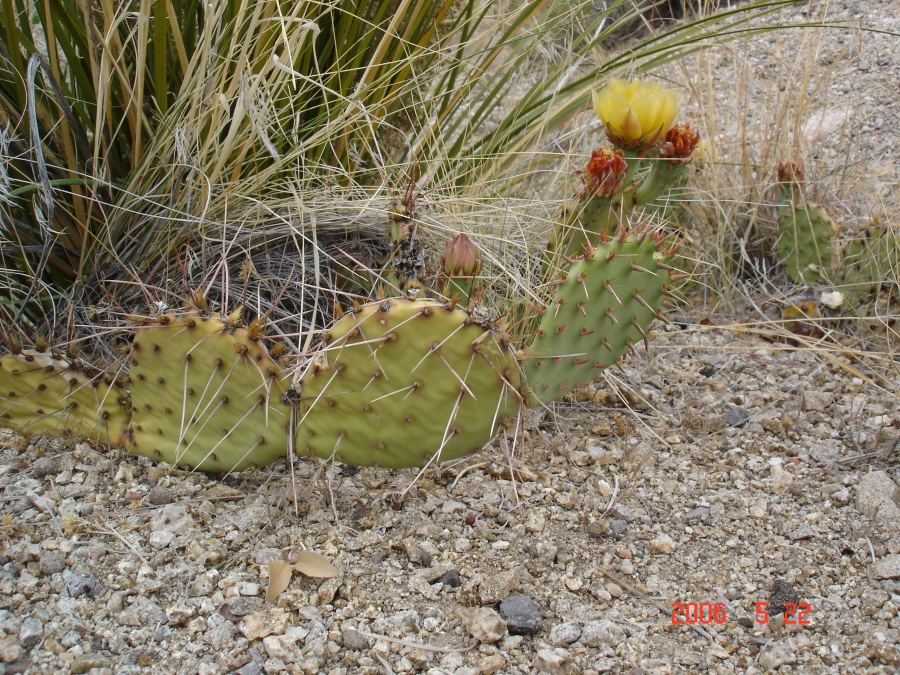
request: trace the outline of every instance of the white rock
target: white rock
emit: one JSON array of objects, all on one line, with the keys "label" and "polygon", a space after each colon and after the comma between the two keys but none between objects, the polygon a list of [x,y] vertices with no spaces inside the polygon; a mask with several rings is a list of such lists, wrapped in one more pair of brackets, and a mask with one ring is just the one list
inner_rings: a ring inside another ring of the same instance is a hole
[{"label": "white rock", "polygon": [[238,586],[240,595],[244,596],[248,596],[252,597],[260,594],[260,585],[256,583],[252,582],[241,582]]},{"label": "white rock", "polygon": [[278,659],[288,664],[301,661],[303,657],[301,651],[293,640],[286,635],[271,635],[263,639],[263,644],[269,658]]},{"label": "white rock", "polygon": [[460,610],[464,630],[477,640],[484,643],[496,642],[504,637],[506,630],[506,623],[495,610],[484,607],[469,609]]},{"label": "white rock", "polygon": [[793,476],[779,464],[776,464],[771,467],[772,485],[775,492],[780,493],[784,493],[788,491],[793,482]]},{"label": "white rock", "polygon": [[871,565],[870,570],[874,579],[879,580],[897,579],[900,578],[900,554],[891,554],[880,559]]},{"label": "white rock", "polygon": [[525,528],[527,532],[537,533],[543,531],[545,524],[545,519],[543,515],[537,511],[532,511],[526,516],[525,523]]},{"label": "white rock", "polygon": [[262,611],[253,613],[247,616],[240,622],[239,627],[242,634],[249,640],[259,639],[271,635],[280,635],[284,633],[287,624],[288,616],[286,611],[281,608],[272,608]]},{"label": "white rock", "polygon": [[666,534],[662,534],[649,542],[648,550],[651,555],[657,555],[661,554],[666,555],[672,554],[675,548],[675,543],[670,536]]},{"label": "white rock", "polygon": [[571,622],[565,622],[556,625],[551,630],[549,637],[550,643],[556,645],[568,645],[578,640],[581,635],[581,629],[577,623]]},{"label": "white rock", "polygon": [[760,667],[766,670],[774,670],[785,664],[793,664],[797,662],[797,658],[794,652],[792,643],[789,639],[786,643],[778,643],[770,642],[760,653],[758,661]]},{"label": "white rock", "polygon": [[148,539],[151,547],[156,550],[161,550],[167,547],[177,537],[173,532],[166,530],[160,530],[151,533]]},{"label": "white rock", "polygon": [[886,500],[879,506],[873,521],[884,528],[890,528],[895,530],[900,529],[900,506],[892,500]]},{"label": "white rock", "polygon": [[837,291],[826,291],[821,294],[820,303],[832,309],[838,309],[844,304],[844,298],[843,294]]},{"label": "white rock", "polygon": [[626,638],[624,630],[620,625],[608,620],[603,619],[586,623],[583,627],[581,633],[581,642],[586,646],[592,648],[596,648],[604,646],[614,647],[624,642]]},{"label": "white rock", "polygon": [[768,504],[766,501],[762,501],[754,505],[749,508],[749,513],[751,517],[758,519],[764,519],[767,515],[768,508]]},{"label": "white rock", "polygon": [[885,471],[872,471],[862,476],[857,486],[857,509],[869,518],[874,518],[883,502],[890,500],[900,505],[900,489]]},{"label": "white rock", "polygon": [[179,504],[174,503],[166,505],[154,513],[150,523],[150,528],[152,532],[166,530],[175,534],[179,535],[194,527],[194,522],[192,517],[188,511],[186,506]]},{"label": "white rock", "polygon": [[569,658],[569,652],[561,648],[555,649],[542,649],[538,651],[531,665],[533,671],[546,671],[554,675],[567,671],[567,662]]}]

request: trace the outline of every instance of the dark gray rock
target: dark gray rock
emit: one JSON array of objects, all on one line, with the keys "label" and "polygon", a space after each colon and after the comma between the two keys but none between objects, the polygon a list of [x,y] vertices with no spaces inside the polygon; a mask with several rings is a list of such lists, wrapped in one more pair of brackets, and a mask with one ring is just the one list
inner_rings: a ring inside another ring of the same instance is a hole
[{"label": "dark gray rock", "polygon": [[456,570],[450,570],[437,579],[435,583],[439,582],[446,586],[456,588],[461,585],[461,578]]},{"label": "dark gray rock", "polygon": [[365,650],[369,648],[369,640],[357,630],[351,628],[346,630],[342,631],[342,644],[345,649],[356,651]]},{"label": "dark gray rock", "polygon": [[617,519],[613,519],[609,521],[609,530],[615,534],[622,534],[627,530],[628,524],[625,520]]},{"label": "dark gray rock", "polygon": [[527,635],[534,634],[540,631],[542,624],[542,616],[534,600],[526,596],[517,595],[507,597],[500,603],[499,610],[502,617],[507,623],[508,632],[512,635]]},{"label": "dark gray rock", "polygon": [[92,598],[96,597],[100,590],[100,586],[94,577],[89,574],[83,574],[73,573],[66,578],[66,588],[69,596],[74,599],[83,595],[87,595]]},{"label": "dark gray rock", "polygon": [[740,407],[734,407],[723,415],[723,418],[726,424],[733,427],[740,426],[749,421],[750,416],[748,411]]}]

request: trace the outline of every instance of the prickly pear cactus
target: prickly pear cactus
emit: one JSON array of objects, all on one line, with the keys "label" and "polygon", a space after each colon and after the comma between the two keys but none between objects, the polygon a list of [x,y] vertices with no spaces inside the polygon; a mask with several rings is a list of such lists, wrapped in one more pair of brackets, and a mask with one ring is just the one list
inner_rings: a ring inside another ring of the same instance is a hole
[{"label": "prickly pear cactus", "polygon": [[837,229],[834,222],[822,207],[808,203],[797,203],[789,200],[780,206],[775,247],[778,258],[786,268],[789,276],[795,284],[810,284],[818,282],[822,277],[824,272],[832,268],[837,234]]},{"label": "prickly pear cactus", "polygon": [[844,249],[841,267],[841,280],[844,285],[842,289],[851,302],[858,302],[879,291],[885,285],[896,284],[900,276],[900,237],[895,233],[876,225],[865,230],[864,234],[853,239]]},{"label": "prickly pear cactus", "polygon": [[240,471],[251,465],[264,466],[286,453],[291,402],[281,401],[289,387],[282,364],[271,356],[258,338],[258,328],[235,328],[231,321],[214,314],[207,316],[193,310],[182,316],[164,314],[137,328],[132,349],[133,451],[159,461],[203,471]]},{"label": "prickly pear cactus", "polygon": [[296,441],[298,452],[361,466],[374,465],[393,468],[421,466],[433,458],[444,460],[459,458],[484,446],[519,409],[521,399],[516,363],[503,335],[471,312],[432,300],[396,298],[366,305],[340,318],[324,338],[325,346],[302,375]]},{"label": "prickly pear cactus", "polygon": [[0,358],[0,425],[23,433],[38,431],[57,436],[79,436],[121,447],[125,442],[131,411],[129,395],[112,377],[78,359],[70,360],[58,354],[27,349]]},{"label": "prickly pear cactus", "polygon": [[666,271],[672,269],[659,259],[665,256],[658,250],[659,238],[645,232],[632,232],[600,245],[584,258],[573,263],[557,287],[552,302],[544,311],[535,340],[523,353],[524,370],[528,384],[537,400],[544,403],[558,399],[577,387],[586,385],[600,378],[602,370],[612,365],[634,344],[645,338],[650,325],[661,308],[670,278]]}]

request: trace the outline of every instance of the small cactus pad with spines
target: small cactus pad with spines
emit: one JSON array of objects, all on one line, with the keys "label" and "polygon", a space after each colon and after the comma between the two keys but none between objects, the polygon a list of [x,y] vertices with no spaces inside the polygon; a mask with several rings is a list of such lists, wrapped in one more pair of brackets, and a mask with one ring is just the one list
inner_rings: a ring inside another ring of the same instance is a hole
[{"label": "small cactus pad with spines", "polygon": [[835,245],[837,241],[837,230],[834,222],[821,207],[813,204],[803,203],[795,205],[792,201],[787,201],[779,207],[779,215],[777,231],[776,250],[779,260],[786,266],[788,275],[795,284],[810,284],[821,280],[822,272],[829,270],[832,266]]},{"label": "small cactus pad with spines", "polygon": [[603,370],[616,362],[634,344],[646,338],[649,327],[661,308],[670,278],[666,271],[672,269],[660,260],[665,255],[658,250],[659,236],[644,231],[624,234],[588,252],[586,257],[573,263],[557,286],[551,303],[544,311],[535,340],[523,351],[524,369],[527,382],[537,400],[544,403],[558,399],[576,388],[598,380]]},{"label": "small cactus pad with spines", "polygon": [[389,468],[416,467],[432,460],[456,459],[482,448],[519,410],[521,399],[517,366],[503,334],[473,313],[453,305],[426,299],[395,298],[362,306],[340,318],[324,337],[324,345],[302,376],[296,438],[297,452],[360,466],[377,465]]},{"label": "small cactus pad with spines", "polygon": [[116,386],[112,377],[78,359],[71,361],[58,354],[27,349],[0,358],[0,427],[7,427],[22,433],[38,431],[56,436],[79,436],[121,447],[125,444],[131,409],[128,393],[120,386]]},{"label": "small cactus pad with spines", "polygon": [[252,339],[246,328],[235,328],[231,321],[214,314],[207,316],[191,309],[186,315],[165,314],[155,317],[136,330],[132,351],[131,379],[134,410],[132,451],[160,461],[201,471],[240,471],[251,465],[263,466],[286,454],[291,402],[281,400],[289,387],[283,365],[271,356],[261,341]]},{"label": "small cactus pad with spines", "polygon": [[848,243],[843,252],[840,279],[843,284],[842,290],[853,303],[867,299],[870,295],[877,295],[880,290],[896,285],[900,272],[900,236],[894,232],[874,224]]}]

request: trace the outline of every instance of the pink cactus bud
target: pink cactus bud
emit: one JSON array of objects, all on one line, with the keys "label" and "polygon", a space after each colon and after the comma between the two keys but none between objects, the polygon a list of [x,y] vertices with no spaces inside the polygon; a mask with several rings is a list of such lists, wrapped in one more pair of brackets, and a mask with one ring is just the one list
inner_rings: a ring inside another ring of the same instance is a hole
[{"label": "pink cactus bud", "polygon": [[472,277],[480,271],[482,263],[481,253],[476,244],[463,233],[460,233],[447,244],[442,259],[442,271],[448,277]]}]

